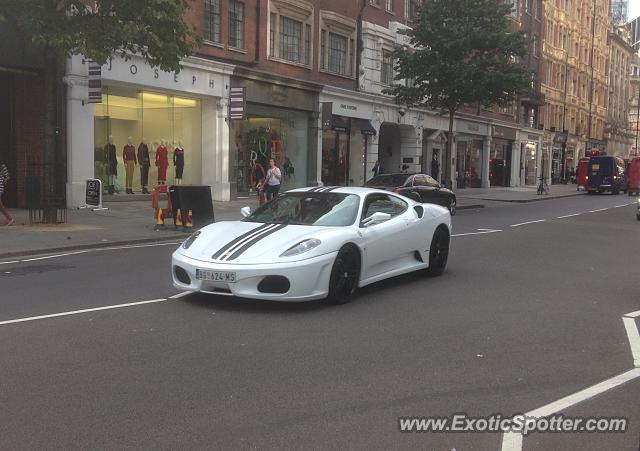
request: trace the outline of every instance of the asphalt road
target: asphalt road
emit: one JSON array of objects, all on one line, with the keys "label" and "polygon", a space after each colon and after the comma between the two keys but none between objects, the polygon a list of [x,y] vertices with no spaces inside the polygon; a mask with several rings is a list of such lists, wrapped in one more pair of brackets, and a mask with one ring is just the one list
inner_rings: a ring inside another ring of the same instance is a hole
[{"label": "asphalt road", "polygon": [[[173,246],[154,246],[93,252],[0,264],[0,449],[357,449],[500,450],[503,436],[497,433],[399,433],[398,416],[448,416],[462,411],[472,416],[525,413],[629,370],[635,366],[622,316],[640,309],[639,289],[640,224],[627,196],[583,196],[529,204],[494,204],[477,211],[461,211],[454,219],[454,233],[448,270],[441,278],[430,279],[414,274],[366,287],[349,305],[334,307],[320,302],[284,304],[195,295],[159,302],[14,323],[5,321],[168,297],[178,293],[170,284],[169,259]],[[524,438],[523,450],[639,450],[640,436],[640,378],[561,410],[568,416],[624,416],[630,420],[626,434],[532,434]]]}]

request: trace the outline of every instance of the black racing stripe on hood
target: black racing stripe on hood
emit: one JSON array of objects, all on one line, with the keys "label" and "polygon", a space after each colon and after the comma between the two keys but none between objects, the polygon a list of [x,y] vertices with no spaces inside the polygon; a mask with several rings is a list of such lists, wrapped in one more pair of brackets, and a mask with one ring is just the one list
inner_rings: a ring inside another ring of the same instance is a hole
[{"label": "black racing stripe on hood", "polygon": [[261,226],[254,228],[247,232],[239,236],[225,245],[221,248],[214,254],[213,253],[212,259],[218,259],[222,255],[229,249],[236,244],[249,236],[257,232],[270,226],[270,224],[262,224]]},{"label": "black racing stripe on hood", "polygon": [[323,189],[325,187],[317,187],[313,188],[307,191],[310,192],[317,192]]},{"label": "black racing stripe on hood", "polygon": [[287,226],[286,224],[280,224],[276,227],[271,229],[264,233],[262,233],[256,237],[252,239],[246,243],[238,249],[230,256],[225,261],[230,261],[235,259],[251,247],[265,238],[270,235],[276,232],[281,230]]},{"label": "black racing stripe on hood", "polygon": [[326,187],[328,188],[322,191],[323,193],[330,192],[341,187],[338,186],[335,186],[331,187]]}]

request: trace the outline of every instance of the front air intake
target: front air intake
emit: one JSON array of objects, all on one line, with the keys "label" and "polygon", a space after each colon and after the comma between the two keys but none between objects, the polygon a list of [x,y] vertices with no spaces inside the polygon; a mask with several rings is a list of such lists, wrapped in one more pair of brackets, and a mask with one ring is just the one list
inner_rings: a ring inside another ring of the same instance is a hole
[{"label": "front air intake", "polygon": [[258,286],[258,290],[262,293],[277,294],[283,294],[288,292],[290,288],[290,284],[289,280],[285,277],[281,276],[267,276],[262,279]]}]

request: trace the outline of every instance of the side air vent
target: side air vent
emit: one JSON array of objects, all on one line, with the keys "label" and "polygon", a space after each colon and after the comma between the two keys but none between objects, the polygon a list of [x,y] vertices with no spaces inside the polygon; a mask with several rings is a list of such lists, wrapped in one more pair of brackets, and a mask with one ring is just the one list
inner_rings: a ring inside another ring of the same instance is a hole
[{"label": "side air vent", "polygon": [[419,206],[414,206],[414,209],[417,214],[419,218],[422,218],[424,214],[424,209],[423,207],[418,205]]}]

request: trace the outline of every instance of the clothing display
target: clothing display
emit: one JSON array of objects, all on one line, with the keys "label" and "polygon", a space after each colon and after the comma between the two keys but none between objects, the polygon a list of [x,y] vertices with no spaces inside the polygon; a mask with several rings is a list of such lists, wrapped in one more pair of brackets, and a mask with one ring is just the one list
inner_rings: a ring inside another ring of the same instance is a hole
[{"label": "clothing display", "polygon": [[158,147],[156,151],[156,155],[155,164],[158,169],[158,184],[166,184],[166,178],[167,170],[169,165],[168,156],[168,148],[163,144]]},{"label": "clothing display", "polygon": [[147,194],[149,193],[148,188],[148,180],[150,164],[150,159],[149,150],[147,144],[143,142],[141,142],[138,148],[137,153],[137,159],[140,166],[142,193]]},{"label": "clothing display", "polygon": [[116,148],[114,144],[106,144],[105,149],[105,161],[107,165],[107,175],[111,176],[117,176],[117,159]]},{"label": "clothing display", "polygon": [[132,185],[133,187],[133,178],[135,166],[137,162],[135,147],[132,145],[128,144],[124,146],[123,153],[123,160],[125,165],[126,175],[126,192],[129,194],[133,194]]},{"label": "clothing display", "polygon": [[175,167],[175,179],[183,179],[183,174],[185,162],[185,152],[182,147],[178,147],[174,149],[173,159],[173,163]]}]

